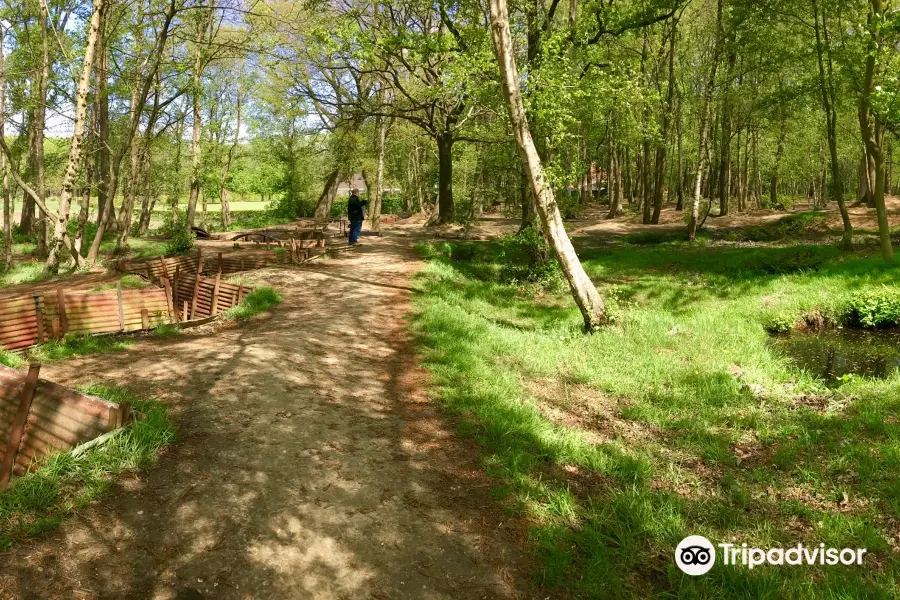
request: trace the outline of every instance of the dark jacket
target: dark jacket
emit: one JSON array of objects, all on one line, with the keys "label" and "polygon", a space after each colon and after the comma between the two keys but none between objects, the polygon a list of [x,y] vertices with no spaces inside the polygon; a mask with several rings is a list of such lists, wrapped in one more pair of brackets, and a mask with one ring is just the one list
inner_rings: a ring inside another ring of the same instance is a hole
[{"label": "dark jacket", "polygon": [[364,208],[369,201],[360,199],[360,197],[354,194],[349,197],[348,204],[348,217],[350,221],[360,221],[364,220]]}]

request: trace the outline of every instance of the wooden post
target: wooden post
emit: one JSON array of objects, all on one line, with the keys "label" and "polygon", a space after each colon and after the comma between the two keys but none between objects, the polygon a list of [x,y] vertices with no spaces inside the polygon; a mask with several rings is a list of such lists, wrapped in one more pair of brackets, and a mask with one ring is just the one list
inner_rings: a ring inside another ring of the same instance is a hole
[{"label": "wooden post", "polygon": [[223,256],[222,252],[219,252],[217,257],[218,267],[218,274],[221,275],[223,271],[222,260],[223,262]]},{"label": "wooden post", "polygon": [[197,310],[199,289],[201,278],[199,272],[198,273],[195,282],[192,297],[191,311],[190,314],[191,318],[195,318]]},{"label": "wooden post", "polygon": [[186,299],[183,303],[183,316],[182,321],[188,321],[189,319],[189,304],[187,300]]},{"label": "wooden post", "polygon": [[148,261],[146,264],[147,275],[148,281],[153,282],[154,280],[152,268],[151,263]]},{"label": "wooden post", "polygon": [[116,290],[119,321],[119,325],[120,331],[124,331],[124,311],[122,295],[121,283],[117,281]]},{"label": "wooden post", "polygon": [[149,316],[147,308],[141,308],[141,321],[142,329],[146,330],[150,328],[149,325]]},{"label": "wooden post", "polygon": [[45,341],[44,318],[40,300],[40,294],[34,294],[33,298],[37,321],[38,335],[38,339],[39,343],[43,343]]},{"label": "wooden post", "polygon": [[218,315],[218,301],[220,288],[221,276],[221,272],[216,275],[213,293],[211,301],[210,316]]},{"label": "wooden post", "polygon": [[163,281],[167,304],[168,309],[170,318],[175,321],[179,321],[178,314],[175,308],[175,301],[173,297],[172,288],[171,284],[168,278],[163,280]]},{"label": "wooden post", "polygon": [[68,324],[65,305],[65,294],[63,288],[59,288],[57,291],[57,297],[59,321],[60,326],[59,335],[60,338],[64,337],[68,330]]},{"label": "wooden post", "polygon": [[37,384],[41,365],[36,363],[31,364],[19,397],[19,404],[6,445],[6,449],[3,461],[0,467],[0,490],[8,487],[26,425]]},{"label": "wooden post", "polygon": [[245,261],[243,257],[241,257],[240,262],[240,270],[243,271],[245,270]]},{"label": "wooden post", "polygon": [[162,268],[161,269],[162,277],[168,279],[168,275],[167,266],[165,260],[160,255],[159,260]]},{"label": "wooden post", "polygon": [[238,289],[236,299],[236,305],[241,303],[240,302],[242,301],[243,297],[243,283],[240,283]]},{"label": "wooden post", "polygon": [[61,329],[60,320],[59,316],[54,316],[51,321],[51,335],[53,339],[58,339],[61,337],[60,333]]},{"label": "wooden post", "polygon": [[121,402],[119,405],[117,428],[125,427],[132,419],[132,413],[131,404],[128,402]]},{"label": "wooden post", "polygon": [[198,248],[198,264],[197,271],[198,277],[203,271],[203,262],[202,249]]}]

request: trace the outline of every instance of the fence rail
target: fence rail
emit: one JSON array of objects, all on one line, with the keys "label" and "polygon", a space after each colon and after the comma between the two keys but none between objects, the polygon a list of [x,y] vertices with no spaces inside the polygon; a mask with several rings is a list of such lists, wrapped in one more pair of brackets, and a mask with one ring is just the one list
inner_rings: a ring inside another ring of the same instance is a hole
[{"label": "fence rail", "polygon": [[10,350],[17,350],[62,337],[69,333],[95,334],[99,333],[128,332],[151,328],[171,320],[170,302],[166,290],[161,288],[133,289],[123,289],[119,285],[115,290],[98,292],[70,291],[61,288],[56,291],[14,296],[0,299],[0,346]]}]

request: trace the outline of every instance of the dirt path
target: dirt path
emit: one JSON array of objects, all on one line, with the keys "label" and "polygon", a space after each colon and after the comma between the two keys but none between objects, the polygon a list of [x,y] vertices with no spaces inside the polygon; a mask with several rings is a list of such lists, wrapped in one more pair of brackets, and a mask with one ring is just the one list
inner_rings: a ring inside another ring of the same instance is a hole
[{"label": "dirt path", "polygon": [[48,536],[0,554],[0,598],[372,598],[533,598],[522,572],[530,560],[523,554],[521,525],[506,521],[488,495],[491,485],[480,473],[472,443],[460,440],[424,396],[406,327],[410,306],[409,276],[419,265],[402,237],[379,238],[365,238],[367,245],[355,252],[308,268],[258,271],[252,278],[279,288],[285,299],[276,310],[241,327],[222,330],[210,337],[186,336],[172,340],[151,339],[122,354],[86,357],[46,368],[42,375],[70,384],[109,379],[158,396],[174,408],[180,439],[153,469],[125,478],[107,495]]}]

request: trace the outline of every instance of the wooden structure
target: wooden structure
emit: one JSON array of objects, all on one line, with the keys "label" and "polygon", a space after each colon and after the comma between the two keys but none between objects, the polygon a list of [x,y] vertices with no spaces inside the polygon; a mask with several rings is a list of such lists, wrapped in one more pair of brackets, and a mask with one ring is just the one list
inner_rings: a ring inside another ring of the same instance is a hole
[{"label": "wooden structure", "polygon": [[170,320],[169,299],[164,288],[123,289],[118,285],[115,290],[97,292],[71,291],[60,288],[56,291],[14,296],[0,299],[0,347],[13,350],[29,347],[53,339],[58,339],[69,333],[91,334],[134,331],[151,328]]},{"label": "wooden structure", "polygon": [[34,462],[53,452],[66,451],[126,424],[131,420],[131,409],[127,403],[115,404],[39,378],[40,365],[32,365],[26,374],[0,365],[0,489],[7,487],[13,475],[23,475]]}]

